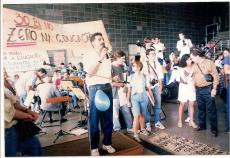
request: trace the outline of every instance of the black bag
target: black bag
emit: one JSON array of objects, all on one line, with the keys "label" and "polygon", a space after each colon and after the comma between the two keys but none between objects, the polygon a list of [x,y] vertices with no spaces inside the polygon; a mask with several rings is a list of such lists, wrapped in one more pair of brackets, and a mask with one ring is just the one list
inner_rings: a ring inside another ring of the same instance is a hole
[{"label": "black bag", "polygon": [[213,82],[213,76],[210,74],[204,74],[205,80],[208,82]]},{"label": "black bag", "polygon": [[153,78],[150,82],[151,85],[153,86],[158,83],[158,80],[154,79]]},{"label": "black bag", "polygon": [[33,100],[34,98],[33,102],[34,104],[37,103],[39,105],[41,105],[41,100],[40,96],[34,96]]},{"label": "black bag", "polygon": [[162,95],[162,100],[167,101],[165,100],[176,99],[178,98],[178,94],[179,84],[178,82],[174,82],[170,83],[170,84],[163,87],[161,97]]},{"label": "black bag", "polygon": [[213,76],[210,74],[204,74],[199,65],[197,64],[198,67],[201,72],[204,76],[205,80],[208,82],[213,82]]},{"label": "black bag", "polygon": [[39,132],[42,130],[31,121],[18,120],[18,124],[17,122],[16,127],[19,137],[19,139],[24,140],[31,138],[36,135],[40,133]]}]

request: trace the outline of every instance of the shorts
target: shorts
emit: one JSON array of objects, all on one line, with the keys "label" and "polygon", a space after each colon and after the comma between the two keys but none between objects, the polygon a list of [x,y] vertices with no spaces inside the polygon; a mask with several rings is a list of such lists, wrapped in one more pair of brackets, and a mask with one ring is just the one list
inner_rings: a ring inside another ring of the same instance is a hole
[{"label": "shorts", "polygon": [[196,100],[196,96],[195,87],[191,85],[182,83],[179,84],[178,100],[179,101],[181,102],[194,101]]}]

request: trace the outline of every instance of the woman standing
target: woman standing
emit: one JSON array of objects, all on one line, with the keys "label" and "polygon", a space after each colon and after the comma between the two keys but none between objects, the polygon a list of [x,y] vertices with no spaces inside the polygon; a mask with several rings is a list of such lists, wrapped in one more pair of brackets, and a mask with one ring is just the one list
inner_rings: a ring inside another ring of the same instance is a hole
[{"label": "woman standing", "polygon": [[193,67],[192,61],[189,54],[186,54],[182,56],[180,62],[180,68],[177,70],[179,71],[178,74],[179,88],[178,101],[180,102],[178,112],[179,110],[179,114],[178,127],[180,128],[183,126],[182,121],[182,119],[184,111],[184,106],[187,102],[188,100],[189,108],[189,118],[190,116],[189,126],[194,127],[192,128],[197,128],[197,126],[194,121],[194,107],[196,98],[196,94],[193,80],[192,79],[193,72],[192,71],[192,65]]},{"label": "woman standing", "polygon": [[[134,139],[139,142],[141,142],[137,133],[138,133],[139,126],[140,124],[140,134],[146,135],[150,135],[149,134],[145,128],[145,117],[147,109],[148,103],[149,105],[149,101],[148,98],[154,106],[154,100],[153,96],[151,92],[150,85],[148,82],[148,81],[145,76],[141,73],[142,67],[143,69],[143,64],[139,61],[134,61],[133,66],[133,70],[134,72],[135,73],[130,76],[130,84],[128,92],[128,96],[129,100],[128,103],[130,106],[130,100],[131,98],[132,108],[132,112],[134,117],[133,121],[133,125]],[[149,99],[148,97],[149,95]]]}]

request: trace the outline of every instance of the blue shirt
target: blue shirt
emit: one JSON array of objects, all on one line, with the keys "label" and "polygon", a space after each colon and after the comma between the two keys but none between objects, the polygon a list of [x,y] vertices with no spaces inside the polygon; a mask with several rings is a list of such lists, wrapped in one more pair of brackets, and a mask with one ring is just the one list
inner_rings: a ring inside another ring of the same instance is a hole
[{"label": "blue shirt", "polygon": [[[228,57],[225,57],[223,61],[223,65],[230,65],[230,56],[226,56]],[[230,79],[230,75],[228,73],[227,78]]]}]

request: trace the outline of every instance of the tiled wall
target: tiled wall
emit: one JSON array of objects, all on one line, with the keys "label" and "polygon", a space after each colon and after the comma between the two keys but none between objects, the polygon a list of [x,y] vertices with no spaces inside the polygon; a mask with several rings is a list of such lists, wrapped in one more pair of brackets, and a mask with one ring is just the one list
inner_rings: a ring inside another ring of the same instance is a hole
[{"label": "tiled wall", "polygon": [[[136,4],[132,3],[128,4],[109,4],[104,4],[27,4],[3,5],[5,7],[25,12],[46,20],[59,23],[73,23],[91,21],[102,19],[108,34],[114,50],[121,49],[128,51],[128,43],[134,43],[138,40],[142,40],[146,36],[156,36],[160,37],[162,42],[166,44],[168,54],[176,47],[176,43],[178,39],[178,32],[181,30],[185,31],[187,35],[192,41],[194,43],[198,44],[204,40],[205,32],[205,25],[212,23],[213,17],[210,16],[208,8],[209,3],[140,3]],[[228,5],[227,10],[229,12],[229,3],[225,3],[224,6]]]}]

